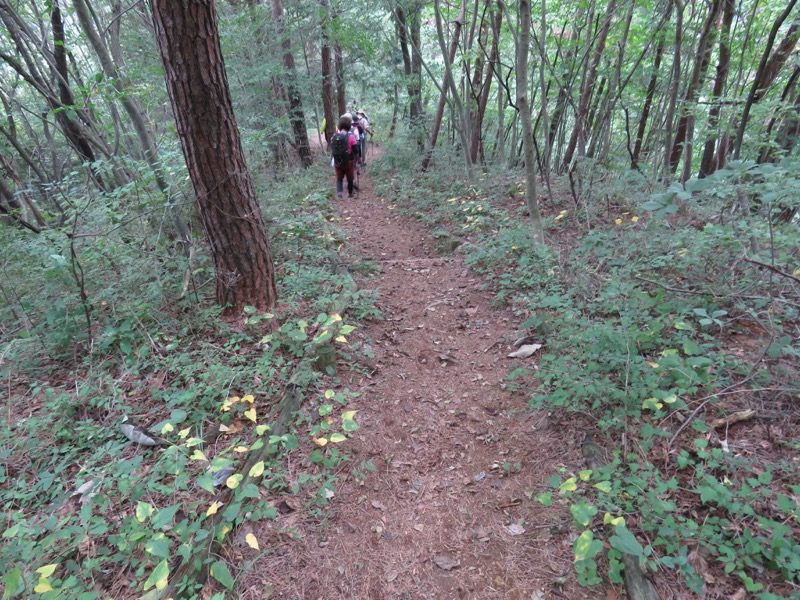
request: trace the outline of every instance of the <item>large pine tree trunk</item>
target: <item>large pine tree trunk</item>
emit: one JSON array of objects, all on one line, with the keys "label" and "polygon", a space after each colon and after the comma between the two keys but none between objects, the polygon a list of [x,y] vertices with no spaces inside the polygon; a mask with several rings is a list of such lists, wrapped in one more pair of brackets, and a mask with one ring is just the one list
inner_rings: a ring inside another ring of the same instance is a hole
[{"label": "large pine tree trunk", "polygon": [[274,305],[276,296],[273,267],[266,227],[247,166],[233,110],[219,39],[216,10],[213,0],[195,0],[191,2],[176,2],[172,0],[152,0],[155,33],[165,72],[165,80],[174,112],[179,136],[214,262],[216,277],[216,301],[230,314],[237,314],[248,304],[264,311]]}]

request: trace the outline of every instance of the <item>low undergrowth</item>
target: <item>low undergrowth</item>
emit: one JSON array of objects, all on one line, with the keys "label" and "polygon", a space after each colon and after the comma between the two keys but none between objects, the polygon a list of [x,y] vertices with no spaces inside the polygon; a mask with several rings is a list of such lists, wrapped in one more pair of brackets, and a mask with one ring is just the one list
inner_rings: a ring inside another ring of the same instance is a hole
[{"label": "low undergrowth", "polygon": [[437,235],[454,236],[469,265],[490,283],[498,303],[510,305],[519,319],[519,337],[542,344],[536,366],[520,362],[510,371],[507,385],[529,396],[532,409],[564,414],[589,435],[584,449],[593,447],[592,434],[609,447],[605,467],[592,469],[562,468],[537,497],[544,504],[559,502],[570,508],[578,534],[574,544],[576,577],[581,584],[622,583],[622,553],[632,555],[646,571],[660,571],[676,578],[694,594],[747,592],[764,599],[791,597],[800,591],[800,493],[796,432],[800,429],[796,363],[800,351],[797,225],[775,221],[799,179],[797,166],[787,162],[776,167],[737,163],[712,177],[648,195],[622,195],[615,182],[595,187],[590,194],[575,199],[555,180],[553,197],[541,201],[548,246],[534,246],[525,212],[523,174],[491,173],[471,185],[455,174],[418,174],[412,179],[399,178],[387,164],[382,191],[407,214],[415,215]]},{"label": "low undergrowth", "polygon": [[[348,459],[345,440],[358,426],[348,405],[353,393],[339,387],[335,372],[312,361],[321,346],[331,346],[354,365],[361,350],[346,339],[361,318],[380,318],[371,293],[348,290],[347,281],[330,266],[340,236],[328,220],[328,172],[320,170],[259,191],[269,202],[267,209],[281,302],[272,315],[248,310],[236,320],[222,321],[207,295],[213,270],[199,240],[191,261],[165,247],[124,197],[89,199],[76,237],[57,232],[34,237],[4,227],[0,235],[17,237],[2,242],[20,249],[15,264],[5,264],[1,321],[0,375],[10,395],[0,429],[0,496],[3,500],[0,555],[4,598],[75,598],[81,600],[149,596],[164,588],[180,562],[192,557],[192,548],[229,539],[240,526],[277,516],[278,497],[295,496],[314,513],[324,509],[336,484],[335,474]],[[253,554],[248,561],[213,555],[204,558],[218,589],[233,590],[238,577],[259,554],[274,551],[273,545],[250,534],[245,539]],[[288,432],[274,436],[270,429],[279,401],[290,389],[303,395],[303,407]],[[164,446],[148,448],[130,443],[118,428],[124,414],[164,439]],[[200,587],[188,579],[178,584],[181,597],[195,597]],[[250,455],[267,448],[266,458],[242,474],[241,469]],[[220,504],[221,490],[232,490],[229,503]],[[361,474],[371,466],[355,465]],[[287,470],[287,455],[295,467]]]}]

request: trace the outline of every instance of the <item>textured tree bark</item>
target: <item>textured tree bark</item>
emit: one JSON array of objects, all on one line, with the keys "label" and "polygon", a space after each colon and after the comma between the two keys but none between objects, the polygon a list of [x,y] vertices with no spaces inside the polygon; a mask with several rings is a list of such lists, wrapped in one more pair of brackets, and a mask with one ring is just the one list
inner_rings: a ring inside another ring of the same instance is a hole
[{"label": "textured tree bark", "polygon": [[264,311],[274,305],[276,296],[272,259],[265,224],[247,167],[233,110],[219,39],[216,10],[213,0],[194,0],[190,2],[175,2],[171,0],[152,0],[153,17],[157,42],[165,71],[165,80],[176,119],[177,129],[214,261],[216,278],[216,300],[230,314],[237,314],[248,304]]}]

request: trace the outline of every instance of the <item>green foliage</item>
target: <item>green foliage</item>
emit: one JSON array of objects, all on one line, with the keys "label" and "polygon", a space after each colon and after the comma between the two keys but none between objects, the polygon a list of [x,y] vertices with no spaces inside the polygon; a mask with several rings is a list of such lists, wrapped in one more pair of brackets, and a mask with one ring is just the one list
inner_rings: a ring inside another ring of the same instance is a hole
[{"label": "green foliage", "polygon": [[[695,571],[698,555],[706,558],[752,593],[768,599],[767,581],[799,584],[800,547],[796,542],[796,492],[797,464],[764,462],[760,456],[734,453],[714,443],[708,422],[725,406],[715,393],[742,379],[790,390],[797,370],[780,362],[797,354],[798,338],[786,329],[797,321],[788,287],[737,258],[763,247],[762,263],[787,265],[782,270],[792,273],[797,232],[769,222],[792,193],[796,171],[789,160],[777,165],[738,165],[709,178],[677,184],[641,205],[653,214],[637,213],[633,197],[617,204],[587,203],[584,215],[556,205],[544,219],[550,233],[568,245],[537,247],[514,201],[519,186],[490,176],[491,184],[458,187],[457,177],[415,177],[413,195],[395,182],[384,190],[404,210],[435,231],[457,231],[468,266],[482,274],[496,294],[496,301],[518,315],[520,333],[544,344],[534,368],[528,361],[513,364],[506,386],[529,393],[531,406],[585,420],[612,439],[626,438],[628,454],[614,450],[612,462],[600,471],[549,478],[551,489],[534,495],[541,505],[567,504],[576,527],[575,574],[582,585],[622,581],[623,555],[634,556],[645,570],[671,569],[681,574],[691,591],[701,593],[707,573]],[[771,327],[769,337],[759,341],[765,362],[745,363],[730,351],[743,320]],[[558,234],[587,224],[593,227],[570,239]],[[739,204],[742,197],[760,201],[748,214]],[[777,197],[780,179],[790,177],[787,194]],[[671,446],[675,462],[660,460]],[[616,184],[605,181],[602,188],[607,194]],[[776,292],[788,302],[771,302]]]}]

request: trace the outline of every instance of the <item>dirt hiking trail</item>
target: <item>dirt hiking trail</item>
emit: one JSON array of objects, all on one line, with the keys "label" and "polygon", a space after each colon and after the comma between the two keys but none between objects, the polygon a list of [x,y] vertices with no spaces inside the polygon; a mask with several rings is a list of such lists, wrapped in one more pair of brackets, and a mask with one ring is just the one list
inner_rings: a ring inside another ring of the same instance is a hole
[{"label": "dirt hiking trail", "polygon": [[[378,276],[358,279],[359,287],[377,289],[385,319],[364,326],[352,337],[370,345],[374,357],[362,372],[350,371],[339,361],[341,387],[360,393],[347,409],[356,409],[360,428],[341,449],[353,458],[339,468],[336,492],[322,518],[301,506],[259,526],[256,537],[279,550],[258,560],[239,586],[243,598],[345,599],[508,599],[591,598],[608,596],[577,586],[572,569],[574,530],[566,505],[544,508],[535,495],[552,488],[544,481],[563,466],[574,473],[583,468],[579,440],[569,439],[543,414],[531,413],[526,393],[503,390],[519,319],[506,310],[492,309],[493,293],[482,289],[483,281],[466,268],[459,254],[440,256],[423,226],[376,195],[369,172],[361,174],[358,197],[336,201],[336,224],[348,237],[342,252],[345,260],[370,259],[381,268]],[[351,472],[368,461],[376,468],[362,480]]]}]

